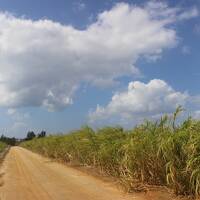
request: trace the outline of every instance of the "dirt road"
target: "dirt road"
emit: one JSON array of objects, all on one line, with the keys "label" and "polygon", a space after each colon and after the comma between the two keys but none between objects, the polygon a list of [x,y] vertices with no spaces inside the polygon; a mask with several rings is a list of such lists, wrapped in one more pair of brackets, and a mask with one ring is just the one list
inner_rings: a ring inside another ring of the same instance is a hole
[{"label": "dirt road", "polygon": [[89,176],[77,170],[49,160],[31,152],[22,148],[18,147],[13,147],[7,155],[1,170],[1,177],[4,183],[0,188],[0,200],[133,200],[131,199],[140,200],[145,200],[142,197],[133,195],[126,195],[119,191],[110,183],[106,183],[91,176]]}]

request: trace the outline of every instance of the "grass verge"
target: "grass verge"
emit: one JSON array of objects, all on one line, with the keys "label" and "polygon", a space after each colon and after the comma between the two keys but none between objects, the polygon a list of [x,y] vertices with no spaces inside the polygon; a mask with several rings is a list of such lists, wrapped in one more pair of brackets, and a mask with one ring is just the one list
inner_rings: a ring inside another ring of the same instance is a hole
[{"label": "grass verge", "polygon": [[9,150],[9,146],[6,144],[2,142],[0,142],[0,165],[2,163],[5,157]]}]

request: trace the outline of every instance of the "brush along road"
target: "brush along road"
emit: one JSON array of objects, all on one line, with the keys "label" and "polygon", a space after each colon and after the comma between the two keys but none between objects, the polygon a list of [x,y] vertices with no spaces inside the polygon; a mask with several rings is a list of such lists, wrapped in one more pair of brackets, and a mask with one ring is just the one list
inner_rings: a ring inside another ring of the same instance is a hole
[{"label": "brush along road", "polygon": [[118,191],[111,183],[104,182],[77,170],[49,160],[25,149],[18,147],[12,147],[6,157],[1,170],[1,178],[4,184],[0,188],[0,199],[3,200],[133,200],[145,200],[150,198],[144,198],[139,195],[135,196],[134,194],[130,195],[126,195],[122,192]]}]

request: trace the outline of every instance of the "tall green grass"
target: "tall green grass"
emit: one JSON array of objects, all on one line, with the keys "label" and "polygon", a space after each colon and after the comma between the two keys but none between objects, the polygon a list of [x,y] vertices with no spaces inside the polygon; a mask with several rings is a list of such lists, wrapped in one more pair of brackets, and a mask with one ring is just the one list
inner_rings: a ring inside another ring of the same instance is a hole
[{"label": "tall green grass", "polygon": [[1,142],[0,143],[0,153],[4,151],[7,146],[5,143]]},{"label": "tall green grass", "polygon": [[175,120],[180,108],[178,108],[173,117],[165,116],[156,122],[147,121],[131,130],[127,131],[120,127],[105,127],[95,131],[89,127],[84,127],[81,129],[65,135],[54,135],[43,138],[36,139],[22,143],[21,146],[46,156],[66,162],[73,162],[82,165],[94,166],[103,172],[111,176],[117,177],[128,190],[132,190],[137,183],[153,185],[160,185],[167,186],[175,191],[176,194],[200,196],[200,122],[189,118],[181,124],[176,125]]}]

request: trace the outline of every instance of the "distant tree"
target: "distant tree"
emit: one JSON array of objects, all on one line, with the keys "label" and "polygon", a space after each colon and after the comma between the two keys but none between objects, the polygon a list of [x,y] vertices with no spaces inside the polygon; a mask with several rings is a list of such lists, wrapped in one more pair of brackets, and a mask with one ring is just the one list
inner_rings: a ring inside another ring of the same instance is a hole
[{"label": "distant tree", "polygon": [[26,140],[31,140],[36,137],[35,133],[33,131],[29,131],[27,134]]},{"label": "distant tree", "polygon": [[40,131],[42,132],[38,134],[38,138],[41,138],[46,136],[46,132],[44,131]]}]

